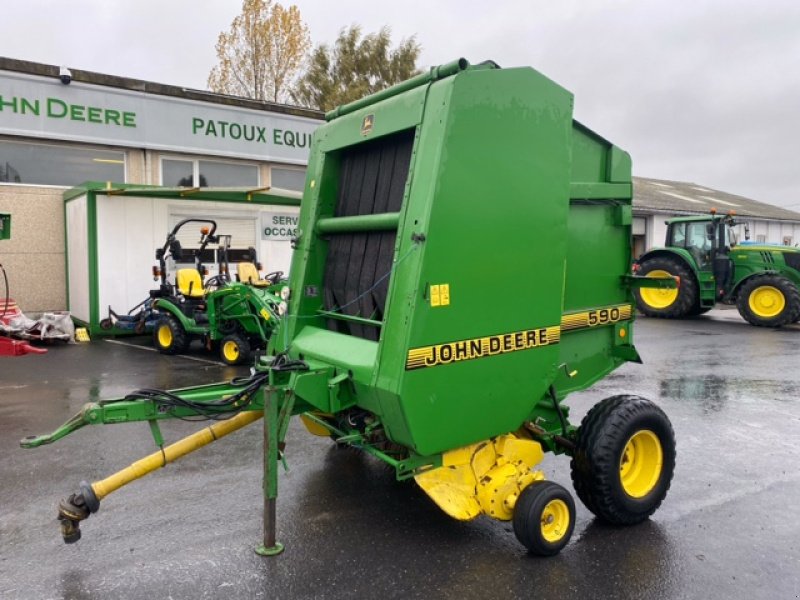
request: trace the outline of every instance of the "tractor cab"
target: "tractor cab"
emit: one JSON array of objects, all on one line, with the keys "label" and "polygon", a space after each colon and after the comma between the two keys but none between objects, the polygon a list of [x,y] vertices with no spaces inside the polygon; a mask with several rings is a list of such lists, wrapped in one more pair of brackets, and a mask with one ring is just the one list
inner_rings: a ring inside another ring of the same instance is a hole
[{"label": "tractor cab", "polygon": [[735,224],[733,212],[719,217],[713,208],[709,216],[676,218],[668,221],[666,247],[685,250],[694,262],[694,269],[699,275],[712,276],[715,284],[715,299],[723,300],[733,275],[733,263],[730,254],[737,242],[736,235],[733,229]]}]

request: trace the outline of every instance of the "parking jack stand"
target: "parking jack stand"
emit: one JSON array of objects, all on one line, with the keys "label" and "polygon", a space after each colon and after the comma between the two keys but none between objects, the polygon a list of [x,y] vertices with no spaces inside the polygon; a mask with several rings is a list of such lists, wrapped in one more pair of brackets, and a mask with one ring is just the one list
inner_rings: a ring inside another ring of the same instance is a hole
[{"label": "parking jack stand", "polygon": [[276,400],[276,392],[270,388],[262,391],[264,395],[264,476],[263,482],[264,490],[263,543],[256,549],[256,553],[263,556],[274,556],[283,552],[285,546],[276,540],[276,510],[278,463],[278,447],[279,439],[278,414]]}]

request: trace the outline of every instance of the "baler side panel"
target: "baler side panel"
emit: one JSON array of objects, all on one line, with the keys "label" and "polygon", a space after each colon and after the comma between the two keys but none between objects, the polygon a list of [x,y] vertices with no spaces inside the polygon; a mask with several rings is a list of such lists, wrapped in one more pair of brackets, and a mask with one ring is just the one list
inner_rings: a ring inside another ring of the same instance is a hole
[{"label": "baler side panel", "polygon": [[[636,354],[632,346],[633,296],[620,276],[629,270],[632,256],[631,237],[631,221],[632,191],[630,158],[622,151],[576,121],[573,126],[572,189],[579,193],[583,191],[593,195],[588,198],[573,195],[570,203],[564,308],[565,318],[562,324],[561,361],[567,368],[559,372],[556,387],[560,395],[587,388]],[[578,319],[568,317],[577,313],[589,313],[592,318]]]},{"label": "baler side panel", "polygon": [[[429,177],[434,183],[427,195],[412,189],[401,244],[421,228],[427,237],[421,246],[419,278],[396,285],[393,293],[400,304],[411,292],[416,294],[410,320],[387,318],[385,337],[407,339],[407,352],[402,356],[382,354],[381,373],[395,373],[401,381],[399,399],[411,439],[400,440],[422,454],[434,454],[516,429],[544,394],[555,375],[558,357],[558,327],[561,316],[569,191],[572,95],[531,69],[467,71],[449,80],[453,90],[444,115],[437,120],[425,114],[414,169],[415,184]],[[443,361],[436,365],[409,369],[412,354],[431,347],[429,357],[435,359],[438,346],[469,340],[486,351],[479,357],[472,351],[470,359]],[[442,124],[438,161],[422,160],[426,130]],[[434,285],[448,285],[450,295],[438,307],[432,300]],[[419,204],[429,205],[429,221],[416,223],[409,216]]]}]

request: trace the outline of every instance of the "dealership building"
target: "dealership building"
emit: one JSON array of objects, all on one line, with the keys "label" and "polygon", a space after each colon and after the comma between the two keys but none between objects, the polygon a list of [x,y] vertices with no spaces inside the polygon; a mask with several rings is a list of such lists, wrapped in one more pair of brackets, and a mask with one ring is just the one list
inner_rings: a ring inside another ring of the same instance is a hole
[{"label": "dealership building", "polygon": [[[323,120],[322,112],[73,69],[67,78],[58,67],[0,57],[0,213],[12,214],[12,239],[0,242],[0,261],[8,272],[11,295],[26,313],[69,309],[82,320],[112,304],[118,311],[132,307],[154,285],[150,271],[155,248],[162,245],[167,232],[184,217],[211,218],[218,222],[218,232],[231,234],[233,250],[256,248],[266,271],[289,270],[291,234],[268,225],[296,220],[312,133]],[[635,177],[634,186],[633,256],[664,242],[665,220],[677,215],[735,211],[740,216],[739,237],[743,239],[746,222],[752,241],[792,245],[800,242],[800,214],[697,184]],[[107,192],[71,190],[86,181],[109,182]],[[198,236],[195,230],[182,232],[181,244],[190,248]],[[136,186],[165,186],[164,194],[148,190],[136,191]]]},{"label": "dealership building", "polygon": [[[65,191],[86,181],[184,188],[183,194],[138,201],[129,195],[117,202],[101,235],[130,238],[149,250],[143,260],[151,265],[155,248],[163,243],[167,230],[184,217],[197,216],[216,219],[219,232],[231,234],[233,248],[261,248],[266,270],[288,270],[290,236],[280,236],[273,242],[266,241],[263,224],[297,212],[297,207],[269,207],[270,194],[300,198],[312,134],[323,118],[322,112],[72,69],[69,78],[61,77],[59,67],[0,57],[0,213],[12,214],[12,239],[0,243],[0,262],[8,273],[11,295],[26,313],[68,308],[68,240],[77,230],[65,220]],[[231,187],[241,191],[242,202],[231,201],[229,193],[217,202],[204,189],[224,190]],[[141,275],[144,288],[153,284],[148,266]],[[117,268],[124,270],[130,266],[122,262]]]}]

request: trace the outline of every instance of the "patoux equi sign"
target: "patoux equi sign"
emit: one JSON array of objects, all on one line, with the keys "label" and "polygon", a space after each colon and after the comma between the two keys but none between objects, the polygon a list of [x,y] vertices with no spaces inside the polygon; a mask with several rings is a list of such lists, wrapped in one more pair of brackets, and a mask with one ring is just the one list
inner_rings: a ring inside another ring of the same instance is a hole
[{"label": "patoux equi sign", "polygon": [[306,165],[313,131],[322,122],[308,118],[144,93],[77,82],[65,85],[56,79],[4,71],[0,71],[0,134],[74,141],[160,150],[274,161]]}]

